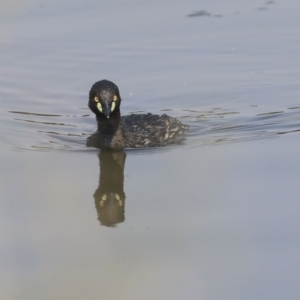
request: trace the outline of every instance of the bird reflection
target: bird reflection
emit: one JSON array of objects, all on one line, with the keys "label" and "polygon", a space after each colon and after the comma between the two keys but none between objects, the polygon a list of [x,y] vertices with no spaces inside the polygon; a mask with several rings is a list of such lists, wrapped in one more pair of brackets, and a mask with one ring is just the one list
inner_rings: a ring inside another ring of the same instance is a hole
[{"label": "bird reflection", "polygon": [[122,151],[101,150],[98,156],[99,158],[100,173],[99,178],[99,185],[94,194],[95,204],[98,216],[98,219],[101,224],[109,227],[113,227],[117,224],[123,222],[125,219],[125,194],[123,189],[124,177],[124,170],[126,154]]}]

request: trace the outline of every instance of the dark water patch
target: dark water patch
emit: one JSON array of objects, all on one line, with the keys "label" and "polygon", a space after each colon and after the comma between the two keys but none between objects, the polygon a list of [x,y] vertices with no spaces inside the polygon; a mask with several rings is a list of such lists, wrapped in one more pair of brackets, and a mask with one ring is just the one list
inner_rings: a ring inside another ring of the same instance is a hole
[{"label": "dark water patch", "polygon": [[212,14],[204,10],[200,10],[202,11],[196,11],[187,15],[187,17],[212,17],[210,16],[218,18],[220,18],[224,16],[221,14]]},{"label": "dark water patch", "polygon": [[283,132],[279,132],[276,134],[284,134],[298,132],[300,131],[300,129],[294,129],[296,130],[292,130]]},{"label": "dark water patch", "polygon": [[136,111],[131,111],[128,113],[133,114],[142,114],[147,112],[143,110],[138,110]]},{"label": "dark water patch", "polygon": [[35,113],[30,112],[14,111],[8,111],[9,113],[20,114],[30,115],[34,116],[49,117],[62,117],[62,115],[53,114],[49,114]]},{"label": "dark water patch", "polygon": [[265,113],[257,114],[257,116],[265,116],[277,114],[283,113],[283,111],[277,111],[275,112],[269,112]]},{"label": "dark water patch", "polygon": [[[56,132],[52,132],[48,131],[50,132],[44,131],[38,131],[36,132],[43,133],[54,135],[63,135],[62,133]],[[77,134],[73,134],[69,133],[64,135],[68,136],[77,136],[77,137],[82,135]]]},{"label": "dark water patch", "polygon": [[[204,9],[200,10],[195,10],[194,12],[187,14],[187,17],[191,18],[200,17],[209,17],[222,18],[225,14],[225,16],[234,15],[240,15],[240,12],[238,11],[234,11],[231,13],[211,13],[211,12]],[[265,3],[260,6],[256,8],[253,7],[252,10],[249,6],[248,9],[243,9],[242,14],[244,13],[248,13],[250,11],[266,11],[270,9],[268,6],[275,4],[275,1],[266,1]],[[267,6],[263,6],[266,5],[268,5]]]},{"label": "dark water patch", "polygon": [[59,126],[63,126],[76,127],[78,126],[67,124],[62,123],[48,122],[42,122],[31,120],[20,119],[16,118],[15,120],[18,121],[27,122],[39,124],[50,125]]},{"label": "dark water patch", "polygon": [[204,10],[200,10],[202,11],[196,11],[187,15],[189,17],[200,17],[207,16],[211,16],[211,13],[208,12]]},{"label": "dark water patch", "polygon": [[230,115],[235,114],[239,114],[239,112],[226,112],[222,113],[218,113],[216,114],[217,116]]},{"label": "dark water patch", "polygon": [[269,9],[266,7],[259,7],[255,9],[258,11],[265,11]]}]

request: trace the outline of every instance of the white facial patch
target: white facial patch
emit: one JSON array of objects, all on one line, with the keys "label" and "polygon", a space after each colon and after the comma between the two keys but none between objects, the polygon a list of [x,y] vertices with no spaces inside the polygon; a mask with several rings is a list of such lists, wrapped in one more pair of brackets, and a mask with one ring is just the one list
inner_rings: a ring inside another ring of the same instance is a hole
[{"label": "white facial patch", "polygon": [[102,113],[102,106],[100,102],[98,104],[97,102],[97,107],[100,112]]},{"label": "white facial patch", "polygon": [[115,108],[115,102],[112,102],[111,107],[111,111],[112,113]]}]

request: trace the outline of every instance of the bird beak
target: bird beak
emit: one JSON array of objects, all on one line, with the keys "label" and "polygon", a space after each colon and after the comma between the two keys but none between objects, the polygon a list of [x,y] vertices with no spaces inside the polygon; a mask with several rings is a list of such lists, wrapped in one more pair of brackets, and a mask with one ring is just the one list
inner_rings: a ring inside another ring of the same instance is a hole
[{"label": "bird beak", "polygon": [[104,104],[103,107],[103,114],[108,118],[109,118],[111,111],[110,106],[106,104]]}]

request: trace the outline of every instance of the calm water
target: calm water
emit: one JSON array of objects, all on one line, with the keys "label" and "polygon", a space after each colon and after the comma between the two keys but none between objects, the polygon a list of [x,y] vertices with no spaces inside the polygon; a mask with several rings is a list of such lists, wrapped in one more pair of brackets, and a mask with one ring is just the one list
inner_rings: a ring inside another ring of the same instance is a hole
[{"label": "calm water", "polygon": [[[97,1],[28,1],[2,2],[0,16],[0,115],[0,177],[0,230],[1,244],[0,299],[79,299],[203,299],[207,300],[298,299],[300,278],[299,197],[300,159],[298,153],[300,145],[300,58],[300,4],[296,1],[200,1]],[[104,78],[114,81],[120,87],[123,114],[134,112],[168,113],[190,126],[183,146],[107,153],[85,147],[86,138],[96,130],[95,119],[87,108],[87,96],[92,83]]]}]

